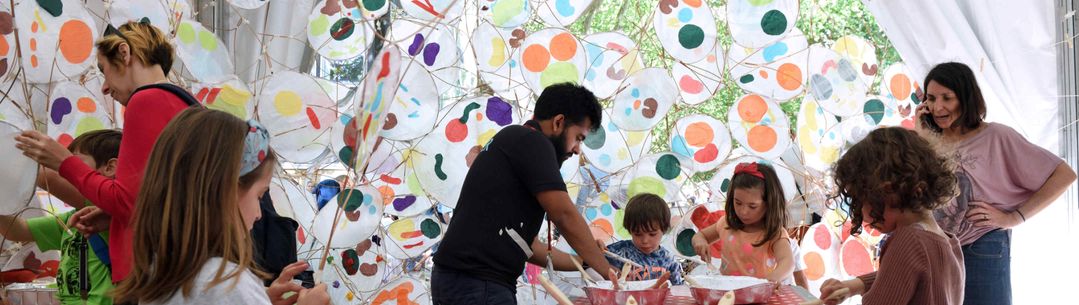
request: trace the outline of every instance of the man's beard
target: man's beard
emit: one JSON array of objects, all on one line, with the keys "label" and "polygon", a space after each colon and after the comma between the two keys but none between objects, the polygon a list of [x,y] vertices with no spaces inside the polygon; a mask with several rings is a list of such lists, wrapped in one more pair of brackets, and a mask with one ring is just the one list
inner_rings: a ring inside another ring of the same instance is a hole
[{"label": "man's beard", "polygon": [[567,152],[565,142],[566,144],[566,136],[565,131],[557,136],[548,136],[555,149],[558,162],[561,167],[563,162],[571,157],[573,153]]}]

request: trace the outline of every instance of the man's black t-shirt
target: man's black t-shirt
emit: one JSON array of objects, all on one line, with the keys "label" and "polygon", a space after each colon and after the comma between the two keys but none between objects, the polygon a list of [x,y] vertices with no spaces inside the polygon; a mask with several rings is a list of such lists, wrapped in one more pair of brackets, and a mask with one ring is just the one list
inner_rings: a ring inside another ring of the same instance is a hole
[{"label": "man's black t-shirt", "polygon": [[561,176],[554,146],[539,130],[538,124],[530,120],[525,126],[509,126],[498,132],[475,159],[465,179],[456,208],[446,233],[434,257],[434,262],[438,267],[515,287],[516,278],[520,276],[531,251],[529,247],[539,232],[545,212],[536,198],[536,194],[550,190],[566,190],[566,186]]}]

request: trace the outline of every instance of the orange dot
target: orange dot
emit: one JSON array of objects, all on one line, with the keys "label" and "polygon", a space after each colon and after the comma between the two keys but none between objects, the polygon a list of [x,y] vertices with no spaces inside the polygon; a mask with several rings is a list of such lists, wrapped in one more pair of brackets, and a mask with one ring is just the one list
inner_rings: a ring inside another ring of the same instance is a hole
[{"label": "orange dot", "polygon": [[547,50],[547,49],[540,45],[535,44],[526,48],[522,56],[523,65],[528,70],[536,73],[544,71],[548,65],[550,60],[550,55]]},{"label": "orange dot", "polygon": [[0,57],[3,57],[8,55],[10,47],[5,37],[6,36],[0,35]]},{"label": "orange dot", "polygon": [[38,23],[36,21],[32,23],[31,27],[31,31],[34,33],[36,33],[38,31],[38,27],[39,27]]},{"label": "orange dot", "polygon": [[33,67],[36,68],[38,67],[38,60],[36,56],[37,55],[31,55],[30,59],[32,68]]},{"label": "orange dot", "polygon": [[391,187],[383,185],[378,188],[378,190],[382,197],[384,206],[385,205],[389,205],[393,202],[392,201],[395,196],[395,192],[394,191]]},{"label": "orange dot", "polygon": [[66,60],[71,63],[81,63],[88,59],[91,53],[93,44],[93,36],[90,27],[84,22],[80,20],[71,20],[64,23],[61,28],[59,34],[59,50]]},{"label": "orange dot", "polygon": [[577,42],[571,34],[567,33],[562,33],[552,38],[550,46],[551,50],[551,54],[556,60],[563,61],[567,61],[573,58],[577,51]]},{"label": "orange dot", "polygon": [[802,86],[802,81],[801,70],[797,65],[790,63],[783,63],[777,70],[776,80],[780,87],[786,90],[794,90]]},{"label": "orange dot", "polygon": [[685,134],[685,138],[688,144],[695,147],[704,147],[711,143],[714,137],[713,129],[707,124],[703,122],[695,122],[687,126]]},{"label": "orange dot", "polygon": [[768,106],[762,97],[755,95],[746,95],[738,104],[738,113],[744,122],[755,123],[761,120],[761,119],[768,110]]},{"label": "orange dot", "polygon": [[777,138],[776,132],[771,128],[767,126],[762,126],[758,125],[749,130],[747,136],[750,148],[758,152],[768,152],[776,146]]},{"label": "orange dot", "polygon": [[594,221],[593,220],[592,225],[593,227],[597,227],[605,233],[613,236],[614,232],[612,224],[606,219],[598,219]]},{"label": "orange dot", "polygon": [[821,255],[816,252],[809,252],[804,255],[804,261],[806,265],[806,268],[804,272],[806,276],[809,280],[818,280],[823,277],[825,268],[823,258],[822,260]]},{"label": "orange dot", "polygon": [[696,8],[700,7],[702,3],[701,0],[684,0],[683,2],[691,7]]},{"label": "orange dot", "polygon": [[635,100],[633,105],[633,109],[635,109],[635,110],[640,108],[641,102],[640,100]]},{"label": "orange dot", "polygon": [[761,69],[760,71],[759,69],[759,74],[761,78],[768,79],[769,76],[766,70]]},{"label": "orange dot", "polygon": [[889,87],[891,91],[893,96],[898,100],[903,100],[909,98],[911,92],[910,79],[904,74],[899,74],[892,77],[889,83]]},{"label": "orange dot", "polygon": [[96,103],[91,99],[86,97],[82,97],[77,100],[77,107],[81,112],[86,113],[94,113],[96,110]]},{"label": "orange dot", "polygon": [[481,112],[477,112],[476,115],[476,120],[478,121],[482,121],[483,119],[483,114]]},{"label": "orange dot", "polygon": [[31,38],[29,42],[29,47],[31,51],[36,51],[37,49],[37,43],[35,38]]}]

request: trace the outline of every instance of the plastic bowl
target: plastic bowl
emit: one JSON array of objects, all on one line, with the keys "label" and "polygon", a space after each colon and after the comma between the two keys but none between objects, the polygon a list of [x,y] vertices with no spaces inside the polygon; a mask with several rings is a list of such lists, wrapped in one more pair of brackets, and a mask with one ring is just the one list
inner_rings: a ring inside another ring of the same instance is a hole
[{"label": "plastic bowl", "polygon": [[[625,290],[612,290],[610,281],[602,281],[593,286],[586,287],[585,290],[586,295],[592,305],[619,305],[626,304],[649,305],[662,305],[669,293],[670,288],[654,289],[647,289],[655,284],[655,280],[637,281],[627,282]],[[628,300],[632,299],[637,303],[632,303]]]},{"label": "plastic bowl", "polygon": [[744,304],[765,303],[775,292],[777,285],[764,280],[750,277],[732,276],[693,276],[692,279],[704,287],[690,287],[691,293],[698,305],[716,305],[728,291],[734,291],[735,297],[735,304]]}]

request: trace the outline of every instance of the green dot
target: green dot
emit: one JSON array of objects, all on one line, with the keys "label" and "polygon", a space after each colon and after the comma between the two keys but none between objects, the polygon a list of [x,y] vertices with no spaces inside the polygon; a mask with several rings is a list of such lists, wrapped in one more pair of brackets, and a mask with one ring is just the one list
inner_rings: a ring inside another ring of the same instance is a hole
[{"label": "green dot", "polygon": [[351,147],[347,146],[339,150],[338,156],[342,163],[349,168],[354,168],[354,153]]},{"label": "green dot", "polygon": [[679,42],[683,48],[689,49],[693,49],[699,47],[703,43],[704,39],[704,34],[703,30],[699,27],[695,25],[691,24],[687,24],[679,30],[678,38]]},{"label": "green dot", "polygon": [[342,192],[338,194],[338,204],[342,207],[345,212],[352,212],[357,210],[363,203],[364,199],[364,195],[361,191],[354,189],[350,189]]},{"label": "green dot", "polygon": [[730,185],[730,179],[723,179],[723,180],[720,187],[720,191],[724,193],[726,193],[729,191]]},{"label": "green dot", "polygon": [[183,43],[187,44],[194,43],[196,37],[195,28],[189,23],[185,22],[180,24],[177,30],[177,35]]},{"label": "green dot", "polygon": [[638,177],[631,181],[627,189],[627,195],[631,198],[637,195],[647,193],[654,194],[661,197],[665,197],[667,191],[665,186],[662,181],[653,177]]},{"label": "green dot", "polygon": [[212,33],[208,31],[199,31],[198,38],[202,47],[208,51],[214,51],[217,49],[218,45],[216,36]]},{"label": "green dot", "polygon": [[870,99],[863,107],[863,111],[866,115],[868,117],[872,119],[872,124],[875,125],[880,124],[883,118],[885,109],[884,110],[884,105],[881,100],[877,99]]},{"label": "green dot", "polygon": [[669,154],[665,154],[659,158],[656,164],[656,171],[659,175],[661,177],[668,180],[671,180],[678,177],[681,173],[680,163],[678,159],[673,155]]},{"label": "green dot", "polygon": [[426,219],[421,222],[421,230],[424,236],[430,239],[434,239],[438,237],[441,233],[441,227],[436,222],[431,219]]},{"label": "green dot", "polygon": [[676,248],[682,255],[691,257],[697,255],[692,245],[692,239],[695,234],[693,230],[688,229],[684,229],[677,235],[676,244]]},{"label": "green dot", "polygon": [[748,0],[749,4],[753,5],[754,6],[761,6],[769,4],[775,1],[773,0]]},{"label": "green dot", "polygon": [[384,7],[387,1],[385,0],[364,0],[363,3],[365,9],[369,11],[376,11]]},{"label": "green dot", "polygon": [[327,16],[320,14],[316,19],[312,20],[309,24],[309,35],[314,36],[318,36],[322,35],[328,31],[329,27],[329,20]]},{"label": "green dot", "polygon": [[786,30],[787,24],[787,17],[781,12],[777,10],[771,10],[764,14],[761,20],[761,26],[764,33],[775,36],[783,34]]},{"label": "green dot", "polygon": [[62,1],[58,0],[37,0],[38,5],[53,17],[60,17],[63,13],[63,5]]},{"label": "green dot", "polygon": [[503,0],[501,1],[497,1],[493,4],[492,11],[492,17],[495,25],[501,26],[506,24],[515,17],[521,13],[524,9],[525,2],[522,0]]},{"label": "green dot", "polygon": [[104,129],[105,127],[101,120],[95,117],[85,117],[77,124],[74,136],[77,137],[87,132],[97,130]]},{"label": "green dot", "polygon": [[554,84],[567,82],[572,83],[577,83],[579,78],[577,67],[569,62],[557,62],[549,65],[540,75],[540,83],[541,87],[546,87]]},{"label": "green dot", "polygon": [[597,150],[603,147],[605,143],[606,133],[605,128],[601,127],[592,132],[585,140],[584,143],[589,149]]},{"label": "green dot", "polygon": [[739,80],[741,83],[746,84],[750,83],[750,82],[754,81],[754,76],[750,74],[745,74],[747,75],[743,75]]}]

